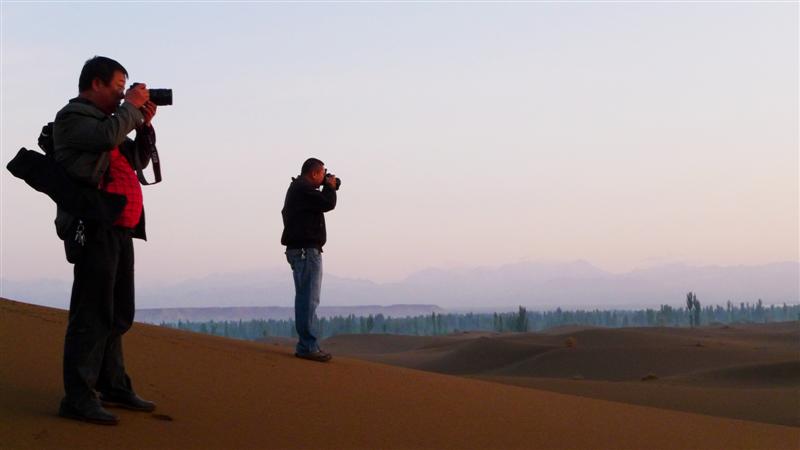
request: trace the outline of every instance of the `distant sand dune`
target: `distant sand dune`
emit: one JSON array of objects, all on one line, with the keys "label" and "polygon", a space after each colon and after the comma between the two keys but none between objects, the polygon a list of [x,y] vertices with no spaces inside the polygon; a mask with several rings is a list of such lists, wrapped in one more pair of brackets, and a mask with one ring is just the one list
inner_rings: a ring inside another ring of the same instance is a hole
[{"label": "distant sand dune", "polygon": [[[774,363],[747,365],[699,372],[669,378],[665,380],[679,382],[683,384],[714,386],[725,386],[759,388],[791,387],[798,390],[800,395],[800,360],[786,361]],[[798,413],[800,416],[800,397],[798,397]]]},{"label": "distant sand dune", "polygon": [[408,448],[503,449],[796,449],[800,438],[800,429],[636,406],[376,364],[337,356],[329,365],[294,359],[290,347],[244,342],[139,324],[126,336],[126,361],[140,395],[158,402],[157,415],[116,410],[122,419],[118,427],[103,427],[61,419],[55,415],[62,392],[60,374],[66,312],[0,299],[0,447],[14,449],[76,449],[99,448],[130,449],[252,449],[271,448],[404,449]]},{"label": "distant sand dune", "polygon": [[[355,336],[335,336],[324,343],[331,350],[378,362],[416,369],[483,379],[503,383],[609,400],[787,425],[800,426],[800,326],[796,323],[780,323],[690,328],[635,328],[615,329],[575,326],[560,327],[543,333],[485,333],[479,336],[463,337]],[[357,342],[373,342],[369,353],[361,353]],[[381,352],[378,344],[385,345],[393,351]],[[402,351],[394,339],[403,340]],[[567,347],[568,338],[574,346]],[[643,383],[642,378],[653,379]]]},{"label": "distant sand dune", "polygon": [[348,353],[362,354],[381,353],[380,354],[402,352],[412,350],[433,344],[437,342],[438,338],[434,337],[411,336],[379,334],[374,334],[370,335],[339,335],[326,341],[326,350],[340,346],[347,348]]},{"label": "distant sand dune", "polygon": [[[402,354],[395,354],[383,360],[387,362],[392,361],[397,364],[422,370],[451,374],[475,374],[500,370],[520,360],[530,360],[559,348],[553,345],[545,345],[532,343],[509,341],[481,337],[472,340],[456,343],[447,349],[439,347],[433,349],[427,348]],[[419,364],[411,364],[412,359],[418,359]]]},{"label": "distant sand dune", "polygon": [[578,375],[587,379],[614,381],[636,381],[649,374],[653,374],[661,378],[674,376],[689,372],[713,370],[720,367],[735,366],[756,362],[761,363],[770,363],[788,361],[794,357],[790,352],[768,353],[758,350],[705,347],[665,348],[660,347],[648,348],[637,347],[593,348],[580,347],[580,339],[578,348],[561,348],[493,371],[494,375],[547,377],[562,378]]},{"label": "distant sand dune", "polygon": [[478,376],[474,378],[501,383],[586,397],[709,415],[798,427],[800,423],[800,391],[796,388],[774,387],[769,389],[759,388],[754,389],[738,386],[734,388],[667,384],[659,381],[653,382],[619,382],[549,378],[519,377]]},{"label": "distant sand dune", "polygon": [[[367,356],[378,361],[406,367],[452,374],[489,374],[501,376],[523,376],[569,378],[578,375],[587,379],[625,381],[635,381],[648,374],[654,374],[661,378],[751,364],[772,364],[798,360],[800,353],[800,333],[790,330],[780,329],[768,336],[762,331],[751,333],[745,330],[733,338],[727,336],[730,330],[653,328],[649,329],[636,328],[632,329],[586,329],[564,334],[517,333],[463,337],[425,337],[378,335],[361,335],[339,336],[328,339],[325,344],[328,349],[351,355]],[[575,339],[575,348],[567,348],[565,341],[567,337]],[[365,351],[363,342],[370,343],[369,351]],[[380,352],[380,345],[385,345],[388,351]],[[749,333],[753,336],[752,342],[745,339]]]}]

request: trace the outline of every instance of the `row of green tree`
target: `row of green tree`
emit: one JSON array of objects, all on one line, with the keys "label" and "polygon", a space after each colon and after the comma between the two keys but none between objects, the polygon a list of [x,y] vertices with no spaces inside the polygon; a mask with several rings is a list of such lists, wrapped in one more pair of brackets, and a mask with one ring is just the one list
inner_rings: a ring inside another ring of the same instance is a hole
[{"label": "row of green tree", "polygon": [[[775,305],[765,306],[760,299],[754,304],[746,303],[709,306],[703,307],[691,291],[687,296],[687,308],[664,305],[657,309],[621,310],[576,310],[528,311],[521,305],[516,312],[487,314],[479,313],[456,313],[423,315],[411,317],[387,317],[381,314],[358,317],[352,315],[346,316],[324,317],[317,321],[319,336],[325,338],[341,334],[371,334],[440,335],[463,331],[486,331],[509,332],[539,331],[563,325],[585,325],[609,327],[645,327],[656,326],[685,327],[709,324],[763,323],[800,320],[800,305]],[[161,323],[162,326],[227,337],[250,340],[271,336],[296,337],[294,320],[255,320]]]}]

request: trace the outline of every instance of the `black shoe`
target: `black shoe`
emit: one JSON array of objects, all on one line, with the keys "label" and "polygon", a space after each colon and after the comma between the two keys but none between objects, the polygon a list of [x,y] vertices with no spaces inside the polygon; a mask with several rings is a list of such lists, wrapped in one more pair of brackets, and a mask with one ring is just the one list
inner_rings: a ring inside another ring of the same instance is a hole
[{"label": "black shoe", "polygon": [[104,425],[117,425],[119,422],[119,418],[105,409],[98,403],[90,401],[85,402],[80,407],[68,402],[65,398],[61,403],[59,410],[59,416],[71,419]]},{"label": "black shoe", "polygon": [[100,393],[100,400],[104,406],[117,407],[123,408],[136,411],[150,412],[155,410],[157,404],[143,399],[134,393],[123,395],[117,395]]},{"label": "black shoe", "polygon": [[299,358],[319,362],[329,362],[332,358],[332,354],[319,350],[318,351],[305,353],[295,353],[295,356]]}]

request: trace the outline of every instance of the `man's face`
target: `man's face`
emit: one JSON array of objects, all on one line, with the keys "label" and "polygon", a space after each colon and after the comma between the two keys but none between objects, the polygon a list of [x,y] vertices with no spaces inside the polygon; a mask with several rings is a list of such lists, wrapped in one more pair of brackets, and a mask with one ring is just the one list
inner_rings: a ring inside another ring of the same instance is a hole
[{"label": "man's face", "polygon": [[316,187],[322,184],[324,180],[325,175],[327,171],[324,167],[320,167],[313,171],[312,172],[312,181]]},{"label": "man's face", "polygon": [[113,113],[119,105],[124,96],[124,92],[126,80],[124,73],[120,71],[115,71],[110,82],[106,84],[99,79],[95,79],[93,83],[94,101],[100,109],[109,114]]}]

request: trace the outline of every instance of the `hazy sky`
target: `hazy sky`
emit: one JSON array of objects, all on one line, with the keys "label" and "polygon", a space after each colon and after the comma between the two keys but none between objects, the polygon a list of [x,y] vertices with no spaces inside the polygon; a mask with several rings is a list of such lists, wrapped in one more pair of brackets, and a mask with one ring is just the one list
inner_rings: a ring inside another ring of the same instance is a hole
[{"label": "hazy sky", "polygon": [[77,91],[78,74],[85,60],[97,54],[115,58],[126,67],[132,80],[174,89],[175,105],[160,108],[155,120],[165,182],[144,189],[149,242],[136,242],[138,281],[146,282],[284,266],[280,212],[287,185],[307,156],[320,157],[343,181],[337,209],[327,215],[329,242],[325,249],[326,272],[379,281],[395,280],[424,267],[494,265],[525,260],[586,260],[614,272],[667,261],[729,265],[798,259],[798,3],[382,3],[378,4],[22,3],[2,2],[2,151],[0,231],[0,275],[7,279],[72,278],[53,225],[56,206],[3,168],[21,146],[35,148],[39,130]]}]

